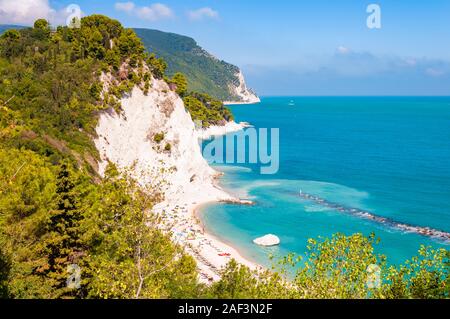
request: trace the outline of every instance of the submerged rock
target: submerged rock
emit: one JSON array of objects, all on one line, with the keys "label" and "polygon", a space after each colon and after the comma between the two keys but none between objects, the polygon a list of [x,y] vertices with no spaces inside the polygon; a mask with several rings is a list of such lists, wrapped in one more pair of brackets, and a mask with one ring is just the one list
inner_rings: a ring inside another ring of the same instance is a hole
[{"label": "submerged rock", "polygon": [[272,234],[269,234],[262,237],[254,239],[253,242],[254,243],[261,246],[267,246],[265,247],[279,245],[280,243],[280,239],[276,236]]}]

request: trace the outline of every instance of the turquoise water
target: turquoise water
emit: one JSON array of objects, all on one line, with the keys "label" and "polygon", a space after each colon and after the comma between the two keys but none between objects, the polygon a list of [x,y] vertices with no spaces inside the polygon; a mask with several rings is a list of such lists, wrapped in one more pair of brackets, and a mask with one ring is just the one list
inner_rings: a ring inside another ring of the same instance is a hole
[{"label": "turquoise water", "polygon": [[[399,263],[416,254],[420,244],[449,248],[447,243],[413,233],[409,233],[327,207],[300,197],[300,191],[346,207],[356,208],[403,223],[450,232],[450,97],[270,97],[262,99],[262,104],[231,106],[237,121],[248,121],[257,128],[280,128],[280,169],[276,175],[261,175],[257,164],[222,165],[216,167],[227,174],[221,181],[223,187],[242,197],[251,199],[257,203],[253,206],[214,204],[203,207],[200,215],[208,231],[223,240],[237,247],[245,257],[266,265],[270,265],[269,254],[281,257],[290,252],[304,253],[308,238],[330,235],[337,232],[348,234],[359,232],[366,234],[373,232],[381,239],[376,251],[385,254],[391,263]],[[282,240],[279,247],[263,248],[253,244],[252,239],[270,233],[276,234]]]}]

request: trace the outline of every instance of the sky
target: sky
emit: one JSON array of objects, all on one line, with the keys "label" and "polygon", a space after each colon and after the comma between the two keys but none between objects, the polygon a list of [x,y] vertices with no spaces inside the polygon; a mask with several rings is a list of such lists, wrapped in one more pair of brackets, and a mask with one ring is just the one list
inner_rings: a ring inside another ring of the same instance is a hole
[{"label": "sky", "polygon": [[[286,0],[269,1],[265,0],[142,0],[127,1],[59,0],[0,0],[0,23],[29,24],[38,17],[46,17],[56,24],[64,23],[67,15],[65,8],[70,4],[77,4],[84,15],[99,13],[118,19],[127,27],[142,27],[178,33],[192,37],[204,48],[219,58],[241,67],[249,85],[261,95],[450,95],[450,0],[316,0],[312,1]],[[369,28],[366,21],[373,12],[367,12],[367,6],[377,4],[380,11],[380,28]]]}]

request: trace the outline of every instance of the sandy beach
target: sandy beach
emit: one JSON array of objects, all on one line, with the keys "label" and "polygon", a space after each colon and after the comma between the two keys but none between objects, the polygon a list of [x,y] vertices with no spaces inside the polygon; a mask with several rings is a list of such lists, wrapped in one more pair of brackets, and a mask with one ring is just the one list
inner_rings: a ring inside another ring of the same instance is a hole
[{"label": "sandy beach", "polygon": [[184,247],[186,252],[194,257],[197,263],[200,282],[209,283],[220,279],[220,270],[230,261],[234,259],[239,263],[247,266],[251,269],[262,269],[263,267],[247,259],[241,255],[237,249],[221,241],[216,237],[206,232],[198,215],[198,211],[203,205],[215,202],[232,202],[238,204],[251,204],[248,202],[233,198],[222,190],[218,185],[205,185],[202,190],[196,190],[187,194],[181,194],[178,200],[170,200],[160,204],[157,208],[161,214],[165,231],[170,232],[174,242]]}]

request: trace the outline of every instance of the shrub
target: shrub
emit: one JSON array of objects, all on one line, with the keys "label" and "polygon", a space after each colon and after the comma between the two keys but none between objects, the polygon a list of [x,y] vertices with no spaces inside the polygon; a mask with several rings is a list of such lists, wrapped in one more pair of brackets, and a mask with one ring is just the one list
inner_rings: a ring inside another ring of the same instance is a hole
[{"label": "shrub", "polygon": [[159,144],[164,140],[165,136],[164,132],[160,132],[160,133],[155,134],[153,140],[158,144]]}]

